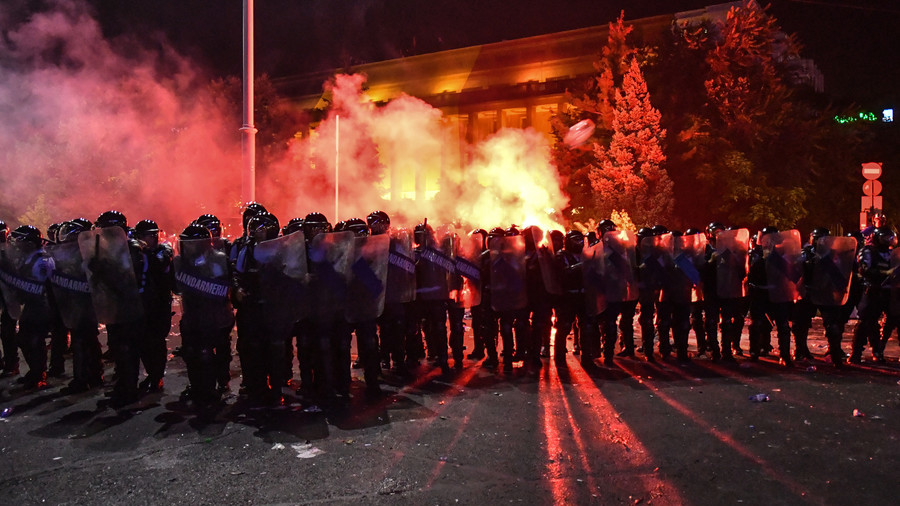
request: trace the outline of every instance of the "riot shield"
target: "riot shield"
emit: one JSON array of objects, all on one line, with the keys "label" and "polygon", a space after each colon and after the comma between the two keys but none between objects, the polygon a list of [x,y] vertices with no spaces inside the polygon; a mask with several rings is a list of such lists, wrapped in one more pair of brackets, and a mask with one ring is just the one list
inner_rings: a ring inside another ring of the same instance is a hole
[{"label": "riot shield", "polygon": [[51,285],[58,310],[64,325],[69,329],[74,329],[97,324],[97,319],[94,312],[90,289],[84,269],[82,256],[78,243],[74,241],[50,245],[46,249],[54,260],[55,268],[51,278]]},{"label": "riot shield", "polygon": [[636,236],[632,231],[622,230],[620,231],[611,231],[604,234],[602,239],[604,260],[603,265],[603,278],[604,292],[607,302],[613,302],[632,301],[638,299],[638,292],[635,274],[636,256]]},{"label": "riot shield", "polygon": [[763,248],[768,288],[770,300],[775,303],[793,302],[799,299],[799,289],[798,284],[802,276],[801,252],[802,248],[799,231],[795,230],[788,230],[775,233],[766,234],[760,238],[759,244]]},{"label": "riot shield", "polygon": [[533,227],[532,230],[534,242],[536,246],[536,254],[544,286],[548,293],[558,295],[563,293],[562,282],[562,273],[559,265],[555,260],[550,237],[549,232],[543,232],[537,227]]},{"label": "riot shield", "polygon": [[[852,237],[828,236],[818,239],[815,252],[816,256],[812,271],[812,280],[806,280],[806,297],[812,304],[822,306],[840,306],[846,303],[852,278],[856,255],[857,239]],[[892,253],[891,265],[900,264],[900,250],[895,249]],[[896,299],[892,293],[891,298],[892,310],[895,303],[900,310],[900,300]]]},{"label": "riot shield", "polygon": [[670,233],[642,238],[640,245],[641,261],[639,269],[641,282],[647,288],[653,290],[662,289],[667,286],[672,274],[674,250],[674,236]]},{"label": "riot shield", "polygon": [[109,227],[83,232],[77,238],[91,292],[94,310],[99,322],[109,325],[136,321],[143,317],[143,308],[139,293],[127,237],[124,230],[118,227]]},{"label": "riot shield", "polygon": [[449,296],[449,277],[455,270],[455,265],[449,251],[449,243],[440,242],[436,244],[427,244],[416,251],[416,298],[424,300],[447,300]]},{"label": "riot shield", "polygon": [[703,300],[700,271],[705,262],[705,251],[707,243],[706,235],[701,234],[693,234],[675,238],[675,244],[673,261],[675,266],[675,279],[685,280],[691,288],[691,301]]},{"label": "riot shield", "polygon": [[491,305],[494,310],[500,312],[522,309],[527,306],[527,299],[525,267],[525,241],[523,236],[510,236],[491,239],[489,246],[490,247]]},{"label": "riot shield", "polygon": [[16,255],[10,251],[14,248],[8,243],[0,243],[0,290],[4,299],[5,307],[10,317],[16,320],[20,318],[24,303],[15,287],[19,278],[18,271],[11,257]]},{"label": "riot shield", "polygon": [[716,238],[716,249],[717,259],[716,264],[717,286],[718,296],[724,299],[740,298],[746,295],[746,285],[745,281],[747,276],[749,244],[749,230],[743,228],[741,229],[721,231]]},{"label": "riot shield", "polygon": [[415,262],[411,244],[411,238],[408,231],[404,229],[392,230],[390,244],[385,301],[390,304],[411,302],[415,299],[416,289]]},{"label": "riot shield", "polygon": [[344,314],[344,310],[347,300],[347,291],[355,244],[355,233],[349,232],[324,233],[316,235],[309,246],[309,271],[311,275],[310,294],[310,301],[314,317],[325,319]]},{"label": "riot shield", "polygon": [[182,298],[182,305],[184,309],[184,318],[196,318],[211,329],[225,328],[234,322],[234,317],[229,295],[231,282],[229,258],[221,247],[222,241],[215,242],[208,239],[197,240],[180,240],[177,245],[178,253],[174,260],[176,283]]},{"label": "riot shield", "polygon": [[348,288],[348,303],[345,309],[345,317],[348,322],[355,323],[375,320],[381,315],[384,309],[388,266],[388,258],[391,240],[386,234],[377,236],[355,237],[354,251],[350,268],[350,276]]},{"label": "riot shield", "polygon": [[282,332],[289,331],[293,324],[308,315],[309,305],[306,295],[307,261],[304,234],[300,231],[288,235],[258,243],[252,252],[259,267],[259,300],[266,305],[265,318],[267,327]]},{"label": "riot shield", "polygon": [[592,317],[600,314],[606,310],[607,305],[603,280],[604,260],[604,245],[603,241],[599,241],[591,245],[586,245],[583,250],[582,263],[583,284],[586,302],[586,307],[587,315]]},{"label": "riot shield", "polygon": [[482,239],[480,235],[466,235],[459,238],[454,258],[456,271],[462,280],[462,286],[454,300],[462,307],[470,307],[478,306],[481,302],[481,281],[480,260],[482,252]]},{"label": "riot shield", "polygon": [[[895,247],[891,252],[890,265],[892,274],[888,279],[890,286],[890,305],[889,309],[892,315],[896,315],[900,314],[900,268],[900,248]],[[849,244],[845,244],[840,246],[842,251],[849,247]],[[845,290],[843,300],[846,301],[847,295],[847,290]],[[851,238],[841,237],[836,239],[853,239]],[[852,247],[855,249],[855,242]],[[849,279],[846,285],[849,286]]]}]

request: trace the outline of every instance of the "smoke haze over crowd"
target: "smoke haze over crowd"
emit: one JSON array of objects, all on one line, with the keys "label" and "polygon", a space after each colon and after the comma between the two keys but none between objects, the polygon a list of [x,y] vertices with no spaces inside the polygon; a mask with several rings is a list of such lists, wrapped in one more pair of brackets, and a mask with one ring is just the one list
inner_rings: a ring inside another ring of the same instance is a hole
[{"label": "smoke haze over crowd", "polygon": [[[125,212],[131,224],[148,217],[175,233],[201,213],[215,213],[226,219],[238,215],[240,202],[240,118],[229,115],[209,90],[209,77],[191,61],[161,43],[150,50],[127,38],[105,39],[89,8],[79,0],[54,0],[50,9],[17,21],[8,9],[0,6],[0,20],[4,20],[4,37],[0,42],[0,106],[4,119],[0,126],[0,171],[5,191],[0,206],[0,218],[12,225],[29,223],[44,228],[50,223],[82,216],[92,219],[109,208]],[[433,223],[463,222],[467,225],[490,227],[529,222],[550,224],[552,215],[566,205],[545,137],[532,130],[503,130],[476,146],[460,145],[459,134],[443,118],[441,112],[413,97],[402,97],[378,109],[362,92],[364,76],[340,76],[328,85],[333,107],[314,135],[292,141],[287,158],[270,165],[258,181],[260,200],[283,221],[320,210],[334,222],[381,209],[391,212],[396,224],[411,225],[426,217]],[[396,178],[420,170],[429,181],[439,180],[441,190],[431,199],[388,201],[391,166]],[[336,140],[339,144],[340,215],[334,213]]]}]

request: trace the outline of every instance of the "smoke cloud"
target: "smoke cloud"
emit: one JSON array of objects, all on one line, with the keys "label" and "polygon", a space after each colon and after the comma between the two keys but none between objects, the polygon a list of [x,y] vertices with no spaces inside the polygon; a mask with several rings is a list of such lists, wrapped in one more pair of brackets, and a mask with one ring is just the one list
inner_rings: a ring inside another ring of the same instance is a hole
[{"label": "smoke cloud", "polygon": [[[92,219],[109,208],[123,211],[132,223],[150,217],[174,234],[201,213],[214,213],[226,220],[237,218],[240,206],[240,118],[226,112],[209,86],[209,77],[172,49],[145,49],[128,39],[105,40],[89,9],[78,0],[54,0],[51,9],[17,22],[7,21],[0,47],[0,172],[4,196],[0,203],[0,218],[12,225],[30,222],[44,229],[50,223],[82,216]],[[285,157],[257,171],[258,199],[283,222],[312,211],[323,212],[333,223],[380,209],[389,212],[395,225],[410,226],[428,218],[429,223],[479,227],[537,224],[556,228],[568,199],[562,192],[546,138],[531,129],[503,129],[474,147],[462,142],[465,128],[418,98],[403,96],[378,108],[366,95],[364,75],[340,75],[325,86],[332,105],[326,118],[307,136],[293,139]],[[0,19],[13,19],[0,5]]]},{"label": "smoke cloud", "polygon": [[[10,225],[29,223],[45,229],[49,223],[83,216],[92,219],[108,208],[123,211],[131,224],[145,218],[154,218],[164,227],[182,226],[203,212],[221,212],[237,203],[240,189],[239,120],[222,116],[206,89],[207,78],[196,71],[191,63],[170,50],[145,50],[126,39],[106,40],[85,4],[72,0],[50,1],[51,9],[7,25],[0,42],[0,172],[4,193],[0,214]],[[11,15],[0,5],[0,19],[12,19]]]},{"label": "smoke cloud", "polygon": [[[474,146],[462,144],[459,128],[439,111],[420,99],[404,95],[381,107],[376,107],[363,91],[365,76],[358,75],[339,75],[326,87],[334,102],[328,116],[310,137],[295,141],[289,158],[271,169],[272,180],[286,182],[301,189],[280,206],[291,216],[302,216],[311,211],[321,212],[334,221],[365,216],[376,208],[388,211],[395,225],[411,226],[426,219],[435,224],[455,224],[465,227],[485,227],[534,224],[549,228],[562,228],[560,211],[567,205],[568,199],[561,190],[558,174],[550,159],[550,147],[545,137],[532,129],[503,129]],[[338,183],[338,210],[335,216],[335,179]]]}]

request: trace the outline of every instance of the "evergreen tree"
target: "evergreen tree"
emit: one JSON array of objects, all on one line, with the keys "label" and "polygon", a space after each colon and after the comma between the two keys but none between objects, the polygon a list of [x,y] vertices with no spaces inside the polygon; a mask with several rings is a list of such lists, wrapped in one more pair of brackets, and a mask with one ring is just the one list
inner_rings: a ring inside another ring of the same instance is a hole
[{"label": "evergreen tree", "polygon": [[592,168],[589,175],[600,215],[607,216],[618,210],[626,210],[637,225],[650,225],[661,222],[670,222],[674,202],[673,195],[673,184],[663,166],[666,158],[662,148],[666,133],[660,126],[660,112],[652,106],[644,77],[636,58],[632,58],[620,89],[615,89],[615,107],[611,124],[613,132],[609,147],[595,143],[594,152],[597,162]]},{"label": "evergreen tree", "polygon": [[[620,85],[628,69],[628,62],[634,51],[628,39],[634,27],[624,24],[624,10],[615,23],[610,23],[607,45],[600,50],[600,57],[594,63],[595,72],[580,91],[566,93],[566,101],[570,107],[557,113],[551,121],[552,131],[557,141],[553,147],[552,153],[555,165],[563,180],[564,189],[570,197],[569,207],[564,212],[570,220],[584,221],[590,218],[599,216],[589,174],[596,161],[593,147],[595,143],[609,143],[613,132],[612,125],[614,116],[616,87]],[[594,134],[584,146],[574,149],[561,141],[570,127],[584,119],[591,119],[596,126]]]}]

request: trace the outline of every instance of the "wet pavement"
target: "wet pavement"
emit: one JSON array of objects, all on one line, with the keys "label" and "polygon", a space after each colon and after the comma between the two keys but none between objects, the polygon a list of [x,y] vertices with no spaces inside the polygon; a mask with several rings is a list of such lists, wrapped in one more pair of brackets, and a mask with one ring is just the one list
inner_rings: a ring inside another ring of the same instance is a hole
[{"label": "wet pavement", "polygon": [[[365,400],[360,370],[354,370],[353,398],[349,406],[326,409],[304,402],[287,388],[284,408],[252,409],[232,393],[220,407],[200,412],[179,397],[187,382],[183,360],[170,358],[163,392],[148,394],[127,409],[112,410],[102,389],[66,397],[59,392],[69,378],[51,379],[49,388],[29,393],[9,378],[0,381],[0,495],[3,504],[504,504],[895,504],[895,468],[900,459],[900,350],[895,339],[888,344],[886,365],[869,361],[837,371],[826,360],[820,321],[816,319],[810,346],[817,359],[786,369],[773,358],[725,364],[699,358],[686,365],[671,360],[650,364],[640,359],[616,358],[616,366],[587,373],[571,353],[563,362],[547,358],[539,372],[517,367],[509,374],[488,370],[467,359],[464,370],[446,376],[424,363],[417,380],[406,382],[386,372],[384,399]],[[238,360],[233,361],[233,391],[240,385]],[[168,340],[171,349],[181,344],[175,331]],[[848,352],[852,321],[843,341]],[[753,402],[755,394],[765,394],[769,401]]]}]

